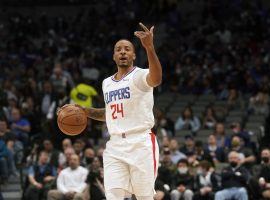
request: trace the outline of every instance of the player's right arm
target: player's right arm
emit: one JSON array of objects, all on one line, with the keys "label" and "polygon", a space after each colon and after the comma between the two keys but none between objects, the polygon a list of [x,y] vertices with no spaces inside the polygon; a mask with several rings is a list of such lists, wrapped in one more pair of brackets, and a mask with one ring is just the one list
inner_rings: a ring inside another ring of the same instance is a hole
[{"label": "player's right arm", "polygon": [[87,115],[87,117],[92,119],[100,121],[104,121],[104,122],[106,121],[105,114],[105,108],[86,108],[84,109]]}]

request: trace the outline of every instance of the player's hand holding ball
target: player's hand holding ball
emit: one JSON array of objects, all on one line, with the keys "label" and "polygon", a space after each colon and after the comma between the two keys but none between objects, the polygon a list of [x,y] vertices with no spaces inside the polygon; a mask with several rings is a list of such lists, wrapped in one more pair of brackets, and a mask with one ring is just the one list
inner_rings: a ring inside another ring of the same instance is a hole
[{"label": "player's hand holding ball", "polygon": [[87,125],[87,116],[85,110],[81,106],[74,104],[66,104],[57,111],[57,121],[59,129],[64,133],[68,135],[74,136],[79,134],[83,132],[85,129]]}]

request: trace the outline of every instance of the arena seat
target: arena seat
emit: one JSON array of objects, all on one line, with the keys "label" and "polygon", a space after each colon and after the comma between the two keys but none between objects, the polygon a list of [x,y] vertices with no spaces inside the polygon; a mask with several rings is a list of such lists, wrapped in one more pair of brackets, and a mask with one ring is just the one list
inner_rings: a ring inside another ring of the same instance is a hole
[{"label": "arena seat", "polygon": [[203,137],[207,137],[207,139],[209,135],[213,134],[214,131],[211,129],[203,129],[198,131],[197,136]]},{"label": "arena seat", "polygon": [[215,101],[216,98],[215,95],[209,94],[207,95],[201,95],[198,97],[198,101],[202,102],[203,101],[210,103],[214,101]]}]

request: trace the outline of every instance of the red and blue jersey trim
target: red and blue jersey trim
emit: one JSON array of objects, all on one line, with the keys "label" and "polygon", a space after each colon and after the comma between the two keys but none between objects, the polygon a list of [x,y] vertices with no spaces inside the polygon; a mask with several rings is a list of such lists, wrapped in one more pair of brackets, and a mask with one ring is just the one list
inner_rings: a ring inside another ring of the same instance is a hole
[{"label": "red and blue jersey trim", "polygon": [[152,146],[153,160],[154,173],[155,179],[157,175],[157,165],[156,150],[156,137],[154,133],[152,132],[150,133],[151,137]]},{"label": "red and blue jersey trim", "polygon": [[117,73],[115,73],[112,77],[111,75],[111,79],[115,82],[118,82],[122,80],[137,68],[136,67],[135,65],[128,73],[124,75],[121,79],[117,80],[114,78]]}]

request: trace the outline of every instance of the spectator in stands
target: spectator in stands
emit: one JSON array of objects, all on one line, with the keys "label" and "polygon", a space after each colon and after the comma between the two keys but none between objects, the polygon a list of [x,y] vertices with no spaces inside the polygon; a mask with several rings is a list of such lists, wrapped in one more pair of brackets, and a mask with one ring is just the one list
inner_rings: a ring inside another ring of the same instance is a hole
[{"label": "spectator in stands", "polygon": [[7,122],[12,122],[12,110],[18,107],[18,99],[13,93],[9,93],[9,95],[7,95],[7,97],[8,105],[3,107],[3,110],[5,114],[5,118],[9,121]]},{"label": "spectator in stands", "polygon": [[61,63],[56,63],[53,70],[53,73],[50,78],[50,82],[52,83],[53,87],[57,92],[62,91],[62,90],[67,91],[68,88],[73,88],[75,85],[73,79],[70,74],[66,71],[63,70],[62,67]]},{"label": "spectator in stands", "polygon": [[206,146],[205,151],[209,153],[212,158],[213,162],[216,163],[221,162],[225,162],[225,153],[223,148],[217,146],[217,143],[215,135],[211,134],[208,138],[208,142]]},{"label": "spectator in stands", "polygon": [[191,107],[186,107],[182,113],[182,114],[177,120],[175,124],[175,129],[176,131],[185,129],[187,130],[191,130],[191,131],[193,135],[197,133],[197,132],[200,128],[201,124],[200,125],[200,121],[198,117],[193,115],[193,111],[192,111]]},{"label": "spectator in stands", "polygon": [[92,162],[91,166],[90,166],[92,170],[97,170],[102,167],[101,161],[100,161],[98,157],[94,157]]},{"label": "spectator in stands", "polygon": [[247,170],[244,166],[241,166],[241,161],[239,153],[235,152],[236,151],[231,151],[228,156],[228,160],[230,164],[231,165],[227,167],[222,170],[221,176],[222,180],[221,181],[223,190],[218,191],[215,195],[215,200],[223,200],[232,199],[232,198],[236,200],[248,200],[248,195],[246,187],[248,182],[249,174]]},{"label": "spectator in stands", "polygon": [[231,151],[237,151],[240,157],[240,163],[248,169],[251,170],[252,165],[255,163],[256,159],[252,151],[249,147],[245,147],[244,142],[244,140],[237,136],[233,136],[231,142]]},{"label": "spectator in stands", "polygon": [[188,154],[192,154],[190,153],[194,154],[195,152],[195,142],[193,136],[189,135],[186,135],[185,138],[185,142],[184,146],[180,148],[180,152],[181,152],[186,155]]},{"label": "spectator in stands", "polygon": [[57,190],[50,190],[48,194],[48,200],[59,200],[70,199],[83,200],[85,195],[84,192],[87,186],[85,182],[87,177],[88,171],[86,168],[80,166],[80,159],[78,155],[74,154],[70,157],[69,166],[61,171],[57,179]]},{"label": "spectator in stands", "polygon": [[42,118],[45,119],[49,111],[50,106],[55,98],[53,93],[53,89],[52,85],[50,81],[45,81],[43,84],[43,89],[40,95],[39,94],[39,98],[41,109]]},{"label": "spectator in stands", "polygon": [[[89,199],[92,200],[106,200],[105,196],[105,192],[103,180],[104,179],[103,168],[99,168],[97,169],[91,169],[89,172],[87,177],[86,182],[88,185],[89,189],[88,194],[90,198]],[[86,199],[88,199],[86,196],[85,200]]]},{"label": "spectator in stands", "polygon": [[230,144],[230,138],[226,136],[225,129],[225,127],[223,123],[219,122],[218,122],[215,127],[214,134],[216,138],[218,148],[219,147],[225,149],[229,148]]},{"label": "spectator in stands", "polygon": [[95,157],[95,153],[93,149],[91,148],[86,148],[84,151],[83,160],[82,158],[82,163],[85,167],[89,168],[92,164],[93,161]]},{"label": "spectator in stands", "polygon": [[21,114],[19,109],[13,108],[11,112],[11,116],[12,120],[11,129],[13,133],[14,131],[15,137],[16,135],[17,140],[21,141],[25,147],[28,143],[29,137],[28,133],[30,132],[31,128],[31,126],[28,120],[21,117]]},{"label": "spectator in stands", "polygon": [[74,142],[73,147],[74,149],[76,154],[79,155],[80,158],[84,157],[83,156],[83,151],[84,145],[82,140],[80,139],[78,139]]},{"label": "spectator in stands", "polygon": [[73,148],[72,143],[72,142],[69,138],[65,138],[64,140],[63,138],[62,145],[62,151],[60,151],[59,156],[59,160],[58,158],[60,168],[62,168],[62,166],[64,166],[66,162],[66,158],[64,153],[67,148]]},{"label": "spectator in stands", "polygon": [[97,151],[97,155],[96,155],[102,163],[103,161],[103,153],[105,149],[103,148],[105,147],[100,146],[102,147],[99,147]]},{"label": "spectator in stands", "polygon": [[246,147],[248,147],[252,149],[255,154],[256,150],[256,145],[255,143],[251,141],[251,136],[248,130],[243,129],[241,124],[238,122],[233,122],[230,126],[231,129],[234,135],[238,136],[242,139],[243,139],[245,146]]},{"label": "spectator in stands", "polygon": [[160,161],[161,164],[158,169],[158,175],[157,179],[163,183],[168,185],[168,186],[170,189],[173,185],[173,177],[175,169],[175,165],[173,165],[170,154],[169,148],[164,148],[163,150],[163,154]]},{"label": "spectator in stands", "polygon": [[217,120],[214,109],[212,108],[214,107],[209,106],[211,107],[207,107],[203,115],[203,128],[210,129],[214,128],[217,122]]},{"label": "spectator in stands", "polygon": [[73,146],[72,147],[72,142],[69,138],[65,138],[62,142],[62,149],[64,152],[66,148],[72,148]]},{"label": "spectator in stands", "polygon": [[180,159],[177,165],[177,171],[174,177],[174,186],[172,191],[171,192],[171,200],[177,200],[181,199],[186,200],[192,200],[193,196],[193,191],[194,177],[189,173],[188,162],[186,159]]},{"label": "spectator in stands", "polygon": [[187,154],[187,159],[189,167],[189,171],[193,174],[195,174],[195,172],[199,164],[199,160],[198,162],[197,157],[195,151],[194,153],[191,152]]},{"label": "spectator in stands", "polygon": [[239,91],[234,87],[230,88],[229,91],[227,100],[227,104],[228,110],[230,110],[234,109],[238,107],[238,108],[240,107],[241,109],[241,104],[239,96]]},{"label": "spectator in stands", "polygon": [[157,109],[155,109],[156,128],[158,129],[157,132],[160,131],[162,136],[164,137],[167,136],[175,136],[174,122],[169,118],[165,116],[165,115],[161,110]]},{"label": "spectator in stands", "polygon": [[54,166],[56,168],[58,168],[59,164],[59,162],[60,156],[59,158],[60,152],[56,149],[55,149],[51,140],[50,139],[47,139],[43,140],[43,146],[45,153],[46,151],[49,157],[48,162]]},{"label": "spectator in stands", "polygon": [[162,136],[161,147],[162,148],[171,146],[170,145],[170,138],[167,136],[163,137]]},{"label": "spectator in stands", "polygon": [[207,161],[203,160],[204,161],[201,161],[197,169],[197,174],[195,178],[194,189],[196,191],[194,196],[193,199],[196,200],[214,200],[214,194],[219,188],[217,175],[213,170],[212,164]]},{"label": "spectator in stands", "polygon": [[169,190],[168,192],[169,186],[163,183],[163,182],[158,179],[157,179],[155,183],[155,188],[156,194],[154,195],[154,199],[157,200],[171,200]]},{"label": "spectator in stands", "polygon": [[28,96],[27,98],[26,96],[24,103],[23,101],[21,106],[22,110],[22,116],[28,120],[31,126],[31,129],[29,133],[29,137],[32,138],[38,136],[38,132],[39,134],[41,129],[40,123],[41,124],[41,118],[36,116],[40,115],[40,111],[38,109],[39,106],[35,103],[34,97]]},{"label": "spectator in stands", "polygon": [[170,144],[170,151],[171,159],[173,163],[173,164],[177,164],[180,159],[186,158],[186,155],[180,152],[179,150],[178,141],[175,139],[171,139]]},{"label": "spectator in stands", "polygon": [[51,102],[48,112],[46,118],[47,116],[47,120],[52,120],[56,118],[57,109],[68,103],[70,103],[70,100],[66,93],[67,92],[63,89],[65,88],[59,88],[55,94],[55,96],[54,101]]},{"label": "spectator in stands", "polygon": [[56,177],[57,173],[56,172],[56,168],[55,168],[50,164],[48,162],[49,156],[48,158],[48,153],[44,151],[40,151],[39,158],[37,164],[34,164],[29,167],[28,172],[28,180],[29,184],[25,192],[25,199],[30,200],[35,200],[42,199],[40,200],[46,199],[47,193]]},{"label": "spectator in stands", "polygon": [[61,163],[63,163],[62,166],[60,166],[62,169],[69,166],[69,163],[72,155],[75,154],[75,151],[73,147],[69,147],[65,149],[64,154],[65,158],[63,162]]},{"label": "spectator in stands", "polygon": [[204,151],[203,141],[202,143],[202,141],[196,141],[195,146],[195,152],[196,160],[199,161],[205,160],[211,163],[212,167],[214,164],[212,157],[208,152],[209,151]]},{"label": "spectator in stands", "polygon": [[[22,158],[22,152],[16,152],[17,149],[14,149],[14,135],[7,127],[7,122],[4,120],[0,120],[0,140],[4,141],[7,148],[7,155],[6,159],[8,168],[8,171],[9,175],[13,175],[17,178],[18,174],[15,164],[15,154],[16,156],[16,153],[18,158]],[[18,162],[19,164],[19,160],[17,160]]]},{"label": "spectator in stands", "polygon": [[38,162],[39,154],[41,148],[42,148],[38,142],[35,142],[32,146],[32,148],[28,154],[26,159],[26,163],[28,167],[29,166],[34,164]]},{"label": "spectator in stands", "polygon": [[262,114],[266,116],[268,115],[269,111],[269,104],[268,106],[269,100],[269,95],[267,89],[261,90],[259,90],[257,94],[251,97],[250,96],[248,109],[250,113],[258,114]]},{"label": "spectator in stands", "polygon": [[8,150],[6,145],[4,141],[0,139],[0,178],[2,178],[4,183],[5,182],[8,180],[9,169],[8,166]]},{"label": "spectator in stands", "polygon": [[267,148],[266,148],[261,151],[261,162],[259,166],[253,166],[254,177],[252,179],[250,185],[251,183],[251,188],[253,191],[253,193],[257,199],[261,198],[262,197],[266,199],[269,199],[270,197],[270,150]]},{"label": "spectator in stands", "polygon": [[8,129],[8,124],[6,120],[4,119],[0,119],[0,139],[1,139],[5,142],[7,143],[9,140],[14,140],[15,138],[15,136],[13,132],[10,132],[12,131]]}]

